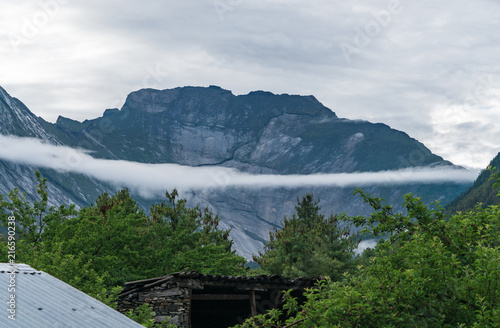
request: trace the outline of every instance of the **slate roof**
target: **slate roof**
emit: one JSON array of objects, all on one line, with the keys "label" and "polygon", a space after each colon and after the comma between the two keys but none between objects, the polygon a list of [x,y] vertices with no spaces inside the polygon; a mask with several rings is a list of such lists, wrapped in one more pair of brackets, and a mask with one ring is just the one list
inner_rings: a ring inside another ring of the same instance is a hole
[{"label": "slate roof", "polygon": [[8,318],[8,301],[10,297],[9,286],[12,267],[5,263],[0,263],[0,327],[27,328],[81,327],[104,328],[138,328],[143,327],[117,311],[113,309],[58,279],[42,271],[38,271],[25,264],[17,264],[17,271],[15,275],[15,290],[16,310],[15,321]]},{"label": "slate roof", "polygon": [[277,275],[242,276],[232,276],[214,275],[202,274],[196,271],[180,272],[160,277],[142,280],[128,282],[126,283],[120,296],[124,296],[138,291],[154,287],[166,283],[188,283],[187,286],[190,286],[189,281],[195,281],[202,285],[232,286],[245,285],[254,285],[268,288],[291,289],[307,288],[315,285],[320,278],[300,278],[292,279]]}]

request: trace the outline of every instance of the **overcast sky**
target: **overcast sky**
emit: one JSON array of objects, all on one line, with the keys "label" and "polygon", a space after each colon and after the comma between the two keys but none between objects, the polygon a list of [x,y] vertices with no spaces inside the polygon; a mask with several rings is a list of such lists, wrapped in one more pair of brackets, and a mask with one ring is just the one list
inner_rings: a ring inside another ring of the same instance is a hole
[{"label": "overcast sky", "polygon": [[106,108],[121,107],[128,93],[146,87],[162,89],[190,85],[203,86],[218,85],[237,94],[245,94],[253,90],[266,90],[276,93],[313,95],[340,117],[382,122],[407,133],[426,144],[433,152],[457,164],[484,168],[500,149],[500,2],[492,0],[418,0],[199,0],[181,1],[85,0],[0,1],[0,85],[23,102],[37,115],[53,123],[59,115],[80,120],[101,116]]}]

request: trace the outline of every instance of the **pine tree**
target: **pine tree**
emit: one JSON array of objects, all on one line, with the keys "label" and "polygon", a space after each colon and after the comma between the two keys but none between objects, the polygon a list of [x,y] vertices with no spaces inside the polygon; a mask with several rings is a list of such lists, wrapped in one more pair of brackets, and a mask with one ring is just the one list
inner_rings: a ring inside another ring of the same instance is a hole
[{"label": "pine tree", "polygon": [[260,252],[254,259],[264,270],[270,273],[292,277],[307,276],[305,277],[328,276],[337,279],[349,268],[356,243],[353,236],[347,228],[339,227],[344,215],[331,215],[326,218],[320,213],[319,200],[314,200],[313,194],[306,194],[301,200],[297,199],[296,211],[291,218],[284,217],[283,227],[270,232],[270,240],[264,244],[264,252]]}]

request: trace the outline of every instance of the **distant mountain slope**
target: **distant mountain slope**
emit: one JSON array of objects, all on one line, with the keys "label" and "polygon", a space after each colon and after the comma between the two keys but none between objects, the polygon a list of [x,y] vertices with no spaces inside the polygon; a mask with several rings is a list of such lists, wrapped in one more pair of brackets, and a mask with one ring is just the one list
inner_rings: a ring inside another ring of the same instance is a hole
[{"label": "distant mountain slope", "polygon": [[[5,90],[0,89],[0,134],[39,138],[54,144],[88,149],[95,158],[118,159],[146,163],[172,163],[193,166],[222,166],[235,168],[243,172],[286,175],[291,174],[371,172],[415,167],[454,166],[433,153],[421,143],[402,132],[392,129],[388,125],[339,118],[312,96],[280,95],[259,91],[237,96],[219,87],[185,87],[166,90],[145,89],[130,93],[122,109],[107,109],[101,117],[81,122],[61,117],[53,125],[34,115],[18,100],[9,96]],[[259,250],[270,229],[280,225],[284,215],[292,214],[297,196],[311,191],[322,200],[321,205],[325,213],[333,212],[354,215],[366,215],[371,211],[359,198],[353,196],[353,188],[328,187],[314,188],[222,188],[215,190],[179,190],[188,197],[189,204],[207,206],[222,215],[224,228],[231,228],[236,250],[248,257]],[[43,174],[49,179],[53,198],[57,204],[72,202],[82,206],[88,205],[103,191],[115,191],[116,187],[85,176],[44,169]],[[365,186],[366,191],[379,195],[399,209],[402,204],[404,194],[411,192],[421,196],[427,203],[439,199],[445,204],[463,192],[469,185],[462,183],[415,183],[404,185],[391,185],[389,180],[386,185]],[[0,161],[0,193],[5,194],[17,185],[33,197],[33,167]],[[139,199],[144,207],[157,200]]]},{"label": "distant mountain slope", "polygon": [[208,88],[188,87],[165,90],[143,89],[130,94],[121,110],[113,109],[106,111],[102,117],[81,123],[60,117],[55,125],[71,134],[78,141],[77,145],[94,150],[99,157],[124,159],[148,163],[174,163],[193,166],[219,165],[238,168],[253,172],[288,174],[299,174],[389,170],[417,166],[440,165],[452,165],[433,154],[423,145],[403,132],[392,129],[386,125],[341,119],[312,96],[277,95],[260,91],[241,96],[235,96],[229,91],[213,86]]},{"label": "distant mountain slope", "polygon": [[[447,213],[454,213],[458,211],[465,211],[473,209],[478,203],[482,203],[483,206],[498,204],[500,200],[497,196],[498,189],[493,190],[494,181],[490,180],[491,172],[487,170],[483,170],[472,186],[464,193],[449,203],[446,207]],[[491,161],[489,166],[500,169],[500,153]]]},{"label": "distant mountain slope", "polygon": [[[98,195],[107,190],[115,190],[112,186],[80,174],[58,172],[54,170],[39,168],[33,166],[0,160],[0,194],[7,195],[9,191],[17,187],[32,199],[36,197],[35,187],[36,181],[34,170],[38,169],[47,178],[51,201],[52,205],[69,204],[75,203],[79,206],[85,206],[95,201]],[[36,116],[19,100],[10,96],[4,89],[0,87],[0,134],[36,138],[57,145],[73,144],[78,141],[70,134]]]}]

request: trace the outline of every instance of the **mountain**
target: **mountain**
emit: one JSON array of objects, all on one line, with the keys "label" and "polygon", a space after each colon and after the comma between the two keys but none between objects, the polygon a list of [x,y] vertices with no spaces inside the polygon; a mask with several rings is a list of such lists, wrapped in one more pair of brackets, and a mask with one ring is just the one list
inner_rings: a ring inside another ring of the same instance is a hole
[{"label": "mountain", "polygon": [[213,86],[208,88],[188,87],[162,91],[146,89],[131,93],[121,110],[107,109],[102,117],[81,123],[60,117],[55,125],[71,134],[83,145],[93,150],[98,157],[126,159],[147,163],[174,163],[192,166],[218,165],[237,168],[252,172],[288,174],[299,174],[366,171],[377,171],[417,166],[440,165],[452,165],[438,156],[434,155],[423,145],[402,132],[391,129],[388,125],[341,119],[312,96],[277,95],[260,91],[241,96],[235,96],[229,91]]},{"label": "mountain", "polygon": [[[278,95],[262,91],[237,96],[219,87],[183,87],[166,90],[143,89],[129,94],[122,109],[107,109],[101,117],[80,122],[60,116],[54,125],[34,116],[19,100],[12,98],[3,90],[0,114],[16,122],[16,128],[2,126],[2,134],[36,137],[57,144],[88,149],[95,158],[118,159],[146,163],[173,163],[197,167],[224,166],[251,173],[272,174],[295,174],[373,172],[414,167],[454,166],[433,153],[421,143],[402,132],[392,129],[386,125],[340,118],[312,96]],[[368,214],[370,208],[362,203],[360,197],[353,197],[353,188],[328,187],[316,188],[231,188],[212,190],[181,190],[190,203],[210,207],[221,214],[224,226],[232,228],[232,236],[238,251],[248,257],[260,249],[262,240],[268,238],[269,229],[280,225],[284,215],[291,215],[297,196],[312,191],[322,200],[320,204],[325,212],[346,212],[351,215]],[[411,192],[420,195],[428,202],[440,199],[445,204],[468,188],[467,184],[453,183],[430,184],[425,183],[391,186],[390,182],[386,185],[364,186],[366,191],[379,195],[397,206],[402,204],[404,194]],[[113,190],[114,187],[86,177],[52,171],[48,173],[58,202],[63,202],[63,195],[79,205],[86,205],[102,190]],[[8,174],[12,182],[24,174],[5,169],[1,172]],[[138,199],[145,207],[154,200]],[[0,191],[4,193],[7,185],[11,187],[9,182]],[[30,180],[22,188],[28,188]]]},{"label": "mountain", "polygon": [[[494,181],[490,179],[492,173],[488,170],[483,170],[474,183],[469,189],[451,202],[446,207],[446,212],[450,214],[460,211],[466,211],[474,209],[477,204],[481,203],[483,207],[498,204],[500,200],[497,195],[498,191],[498,188],[493,189]],[[490,162],[489,166],[500,169],[500,153]]]},{"label": "mountain", "polygon": [[[29,198],[34,199],[36,192],[34,186],[36,186],[36,178],[34,174],[35,169],[39,170],[48,181],[48,186],[50,194],[51,205],[70,204],[77,204],[82,207],[94,202],[98,195],[107,190],[113,190],[113,187],[96,180],[80,174],[68,173],[61,173],[54,170],[0,160],[0,194],[7,195],[9,191],[17,187],[23,192],[26,192]],[[45,121],[41,118],[36,116],[19,100],[10,96],[4,89],[0,87],[0,134],[36,138],[57,145],[75,144],[76,140],[71,140],[72,136],[61,130],[56,126]]]}]

